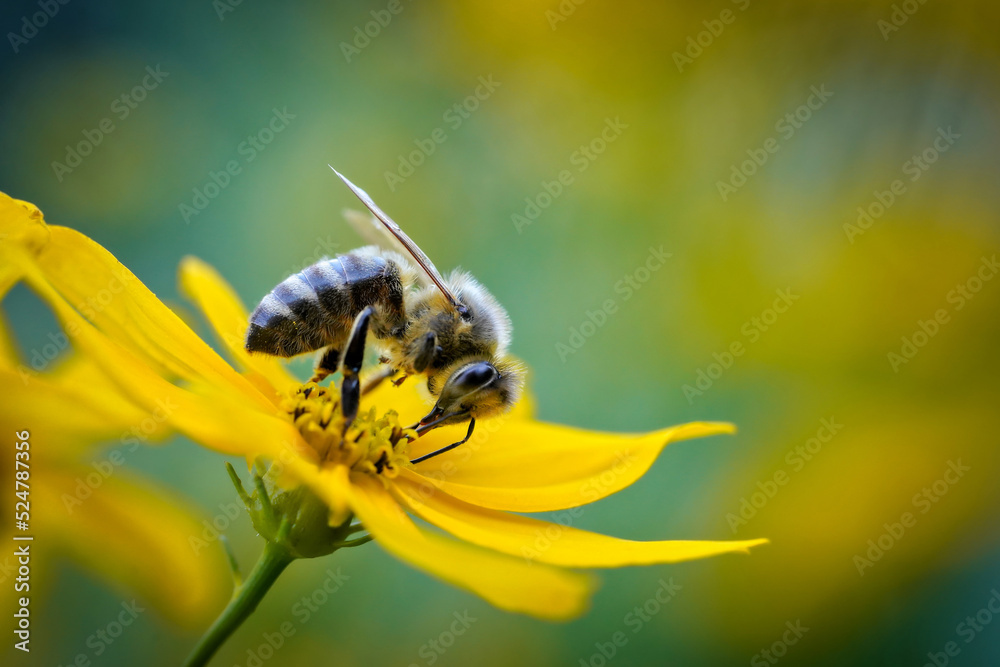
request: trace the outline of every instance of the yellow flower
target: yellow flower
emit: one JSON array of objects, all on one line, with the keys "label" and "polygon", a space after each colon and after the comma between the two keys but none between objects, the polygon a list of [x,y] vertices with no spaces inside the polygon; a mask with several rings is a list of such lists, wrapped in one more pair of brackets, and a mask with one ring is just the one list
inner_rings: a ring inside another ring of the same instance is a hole
[{"label": "yellow flower", "polygon": [[[204,529],[192,513],[181,507],[179,500],[151,487],[149,482],[124,472],[118,467],[133,448],[136,430],[145,439],[161,439],[167,426],[126,399],[89,358],[72,352],[57,359],[46,349],[44,373],[19,355],[4,318],[0,316],[0,386],[4,387],[0,413],[0,430],[9,438],[21,435],[29,446],[16,451],[12,447],[0,461],[0,489],[7,500],[15,497],[15,472],[21,472],[27,485],[28,529],[19,529],[8,514],[0,524],[0,541],[20,547],[27,545],[31,556],[30,591],[16,591],[13,583],[19,564],[11,548],[0,559],[1,600],[6,608],[14,608],[13,598],[37,594],[48,587],[46,560],[56,555],[69,555],[125,594],[138,596],[177,623],[196,628],[215,613],[225,594],[226,565],[221,549],[196,557],[187,540]],[[0,300],[19,279],[22,260],[45,252],[50,235],[36,207],[0,194]],[[99,457],[97,443],[118,441],[120,446]],[[55,336],[45,343],[58,350],[65,339]],[[34,537],[31,541],[12,542],[14,535]],[[95,460],[84,465],[83,458]]]},{"label": "yellow flower", "polygon": [[[206,264],[190,257],[180,265],[181,288],[199,307],[240,371],[230,366],[100,245],[70,228],[50,227],[46,251],[32,258],[24,253],[15,261],[25,280],[51,307],[64,327],[75,330],[74,344],[126,393],[147,410],[164,399],[179,407],[168,416],[172,427],[218,452],[281,462],[280,485],[289,490],[304,483],[328,508],[330,526],[337,527],[354,515],[381,546],[404,561],[477,594],[500,608],[548,619],[569,619],[585,610],[594,580],[577,570],[675,562],[748,549],[766,540],[638,542],[613,538],[520,515],[579,507],[621,490],[643,476],[666,444],[688,438],[733,432],[731,424],[693,423],[640,435],[591,432],[535,421],[528,399],[506,417],[484,425],[469,442],[448,453],[415,465],[409,461],[461,438],[452,427],[439,428],[410,443],[400,423],[412,423],[427,410],[411,383],[400,388],[384,382],[363,398],[361,414],[342,441],[335,394],[296,380],[276,358],[248,355],[242,346],[249,316],[231,288]],[[79,305],[113,282],[119,289],[114,299],[100,309],[81,310]],[[419,517],[442,531],[420,527],[410,516]]]}]

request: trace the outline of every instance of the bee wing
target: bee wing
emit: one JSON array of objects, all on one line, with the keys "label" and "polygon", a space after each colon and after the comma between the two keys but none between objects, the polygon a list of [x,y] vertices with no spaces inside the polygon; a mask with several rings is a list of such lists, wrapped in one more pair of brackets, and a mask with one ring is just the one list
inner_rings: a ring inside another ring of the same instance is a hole
[{"label": "bee wing", "polygon": [[[387,230],[385,226],[375,217],[370,214],[365,214],[357,210],[345,208],[342,212],[345,219],[366,243],[378,246],[386,250],[390,250],[405,257],[412,255],[401,242]],[[422,286],[428,286],[433,284],[426,273],[418,272],[417,279]]]},{"label": "bee wing", "polygon": [[[371,212],[384,228],[403,249],[405,254],[410,255],[418,265],[449,301],[451,305],[461,312],[465,310],[445,284],[444,279],[428,257],[402,230],[385,212],[380,209],[366,192],[355,185],[333,167],[328,165],[334,172],[352,191],[358,198]],[[362,232],[363,236],[368,232]]]}]

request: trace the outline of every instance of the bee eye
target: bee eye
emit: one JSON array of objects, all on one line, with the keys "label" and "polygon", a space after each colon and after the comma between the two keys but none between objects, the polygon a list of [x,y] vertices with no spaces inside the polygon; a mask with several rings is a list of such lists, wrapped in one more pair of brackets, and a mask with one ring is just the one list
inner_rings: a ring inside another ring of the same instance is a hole
[{"label": "bee eye", "polygon": [[494,381],[498,376],[497,370],[489,362],[477,362],[462,369],[455,374],[453,382],[456,386],[460,386],[470,391],[486,386]]},{"label": "bee eye", "polygon": [[470,310],[466,306],[462,304],[458,304],[456,309],[460,316],[464,321],[470,321],[472,318],[472,314]]}]

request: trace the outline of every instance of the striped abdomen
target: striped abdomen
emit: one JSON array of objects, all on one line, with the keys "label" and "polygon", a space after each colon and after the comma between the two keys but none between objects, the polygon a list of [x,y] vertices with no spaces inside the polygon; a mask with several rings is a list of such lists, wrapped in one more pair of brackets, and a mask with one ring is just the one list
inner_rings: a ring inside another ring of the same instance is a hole
[{"label": "striped abdomen", "polygon": [[341,349],[349,335],[355,316],[368,305],[376,306],[376,325],[373,329],[376,336],[401,325],[404,319],[402,282],[397,264],[380,256],[362,252],[354,252],[329,259],[324,259],[285,279],[266,296],[252,313],[246,339],[246,349],[251,352],[261,352],[277,356],[288,357],[330,346]]}]

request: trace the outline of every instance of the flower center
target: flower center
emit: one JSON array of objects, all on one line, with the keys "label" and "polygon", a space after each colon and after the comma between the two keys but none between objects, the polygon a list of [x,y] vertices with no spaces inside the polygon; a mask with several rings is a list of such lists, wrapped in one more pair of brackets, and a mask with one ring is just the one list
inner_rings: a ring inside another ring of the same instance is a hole
[{"label": "flower center", "polygon": [[375,407],[360,413],[345,431],[344,426],[345,421],[340,409],[338,393],[309,381],[283,400],[282,405],[305,440],[318,454],[322,461],[346,465],[353,470],[395,477],[400,467],[409,464],[409,441],[416,433],[400,426],[397,413],[392,409],[377,419]]}]

